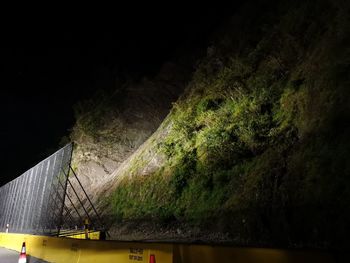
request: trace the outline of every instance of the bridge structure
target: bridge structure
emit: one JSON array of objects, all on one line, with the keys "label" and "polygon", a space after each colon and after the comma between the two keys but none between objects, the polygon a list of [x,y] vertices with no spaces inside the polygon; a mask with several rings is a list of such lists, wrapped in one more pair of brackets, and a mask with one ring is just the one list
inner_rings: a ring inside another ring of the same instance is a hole
[{"label": "bridge structure", "polygon": [[[100,217],[84,189],[79,179],[71,166],[71,161],[73,148],[73,144],[68,144],[18,177],[6,184],[0,188],[0,231],[5,232],[35,234],[54,236],[63,236],[76,235],[78,231],[86,226],[86,220],[91,227],[100,230],[105,230]],[[68,191],[70,187],[72,191]]]}]

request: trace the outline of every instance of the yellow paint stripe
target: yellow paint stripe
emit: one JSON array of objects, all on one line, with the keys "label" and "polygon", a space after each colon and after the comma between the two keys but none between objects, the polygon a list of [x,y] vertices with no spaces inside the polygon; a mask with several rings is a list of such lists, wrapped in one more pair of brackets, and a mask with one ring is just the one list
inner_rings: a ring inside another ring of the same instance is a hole
[{"label": "yellow paint stripe", "polygon": [[[85,234],[85,232],[74,233],[68,232],[63,232],[62,235],[59,236],[61,237],[73,238],[78,239],[86,239]],[[90,240],[100,240],[100,231],[89,231],[88,236]]]}]

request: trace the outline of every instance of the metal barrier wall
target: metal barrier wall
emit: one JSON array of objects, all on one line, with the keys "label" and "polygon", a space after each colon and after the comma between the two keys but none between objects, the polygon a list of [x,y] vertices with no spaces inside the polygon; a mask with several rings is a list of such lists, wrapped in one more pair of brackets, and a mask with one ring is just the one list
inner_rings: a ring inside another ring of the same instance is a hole
[{"label": "metal barrier wall", "polygon": [[35,234],[49,234],[58,233],[59,229],[62,224],[62,217],[64,206],[65,195],[67,186],[67,179],[69,175],[70,164],[72,153],[72,144],[70,143],[23,174],[0,188],[0,231],[5,232],[8,224],[10,232],[28,233]]}]

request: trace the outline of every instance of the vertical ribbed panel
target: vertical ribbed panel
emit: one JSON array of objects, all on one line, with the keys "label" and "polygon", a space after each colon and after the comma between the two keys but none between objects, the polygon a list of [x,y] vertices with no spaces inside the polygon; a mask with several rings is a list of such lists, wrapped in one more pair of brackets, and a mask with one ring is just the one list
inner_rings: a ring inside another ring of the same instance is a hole
[{"label": "vertical ribbed panel", "polygon": [[70,143],[23,174],[0,188],[0,231],[4,232],[8,223],[10,232],[15,232],[37,234],[51,233],[56,232],[59,226],[62,215],[62,210],[65,192],[61,186],[66,184],[72,152],[72,145]]}]

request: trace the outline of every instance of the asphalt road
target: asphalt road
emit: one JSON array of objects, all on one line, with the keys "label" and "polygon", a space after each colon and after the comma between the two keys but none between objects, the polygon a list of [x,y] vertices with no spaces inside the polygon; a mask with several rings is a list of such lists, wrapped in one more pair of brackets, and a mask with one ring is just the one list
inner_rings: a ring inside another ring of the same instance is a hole
[{"label": "asphalt road", "polygon": [[[19,252],[13,251],[14,250],[9,250],[4,248],[0,248],[0,262],[3,263],[18,263],[19,256]],[[27,263],[45,263],[48,261],[44,261],[33,257],[27,256]]]}]

